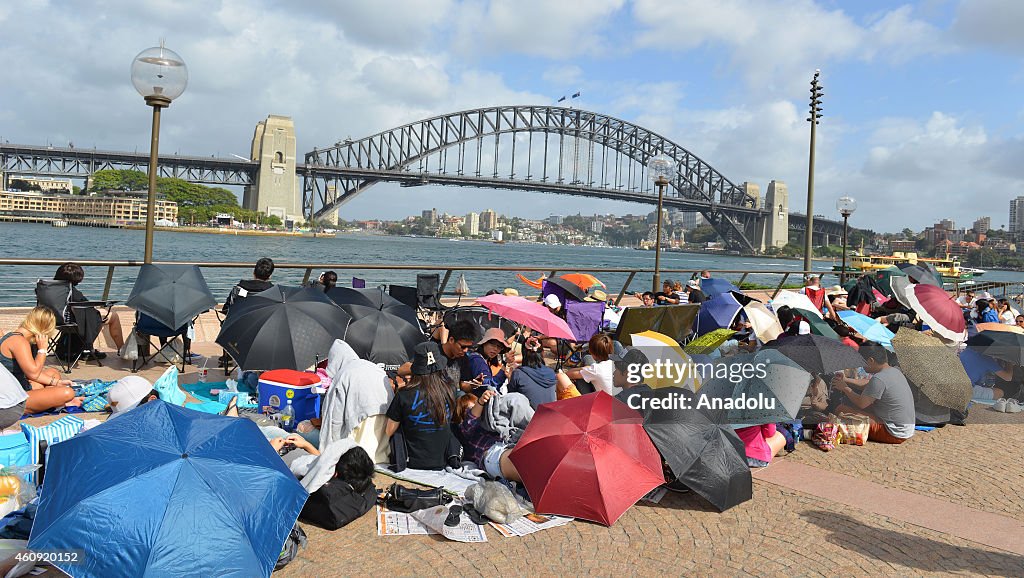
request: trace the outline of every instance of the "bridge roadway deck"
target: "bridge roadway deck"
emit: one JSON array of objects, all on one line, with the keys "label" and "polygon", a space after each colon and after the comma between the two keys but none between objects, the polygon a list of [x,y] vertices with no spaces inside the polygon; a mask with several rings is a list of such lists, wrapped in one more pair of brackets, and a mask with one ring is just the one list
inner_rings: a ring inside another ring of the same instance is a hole
[{"label": "bridge roadway deck", "polygon": [[[979,405],[971,409],[968,427],[951,426],[929,433],[920,433],[903,445],[842,446],[826,454],[804,441],[794,453],[777,458],[770,467],[755,474],[753,500],[720,514],[696,496],[669,494],[658,504],[641,503],[630,510],[610,529],[582,521],[522,538],[504,538],[489,528],[487,544],[471,545],[444,541],[435,536],[377,537],[374,515],[369,514],[343,529],[331,533],[303,523],[310,542],[294,562],[274,576],[291,577],[359,575],[623,575],[777,576],[854,575],[902,576],[957,574],[1019,576],[1024,565],[1024,447],[1018,441],[1024,414],[1002,414]],[[76,378],[115,378],[128,373],[123,362],[109,357],[103,367],[84,363],[71,374]],[[220,352],[212,341],[218,326],[212,315],[204,315],[197,326],[196,352],[213,357]],[[24,311],[0,310],[0,329],[13,329]],[[141,374],[154,380],[167,366],[146,367]],[[190,366],[182,380],[195,380],[195,369]],[[378,476],[378,488],[391,482]]]}]

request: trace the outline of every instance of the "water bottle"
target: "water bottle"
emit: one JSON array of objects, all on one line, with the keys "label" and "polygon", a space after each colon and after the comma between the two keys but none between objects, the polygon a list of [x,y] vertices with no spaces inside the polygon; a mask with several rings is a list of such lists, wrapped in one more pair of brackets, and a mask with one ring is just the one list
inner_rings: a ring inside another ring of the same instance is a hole
[{"label": "water bottle", "polygon": [[290,433],[294,431],[295,427],[295,411],[292,405],[292,400],[288,399],[285,407],[282,411],[280,417],[281,428]]}]

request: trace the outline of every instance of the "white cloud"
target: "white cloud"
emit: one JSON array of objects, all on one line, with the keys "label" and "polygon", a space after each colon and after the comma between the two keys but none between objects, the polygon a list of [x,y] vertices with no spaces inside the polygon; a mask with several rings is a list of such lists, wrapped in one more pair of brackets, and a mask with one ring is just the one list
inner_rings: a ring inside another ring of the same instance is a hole
[{"label": "white cloud", "polygon": [[846,59],[867,59],[881,54],[897,60],[936,50],[939,45],[936,38],[938,31],[931,25],[913,18],[911,9],[905,6],[883,14],[869,27],[862,26],[840,9],[828,9],[813,0],[782,1],[778,0],[722,0],[713,3],[691,0],[668,2],[657,0],[635,0],[634,17],[645,29],[638,34],[637,43],[642,47],[687,50],[703,46],[724,47],[730,50],[731,66],[739,71],[750,85],[762,91],[790,91],[795,85],[804,83],[812,70],[825,67],[829,62]]},{"label": "white cloud", "polygon": [[543,0],[491,0],[487,2],[466,2],[460,5],[454,16],[453,46],[456,52],[467,59],[504,53],[510,53],[561,59],[583,54],[594,54],[606,49],[602,35],[608,27],[614,24],[612,16],[623,7],[625,0],[576,0],[571,2]]},{"label": "white cloud", "polygon": [[584,73],[580,66],[569,64],[550,67],[542,73],[542,79],[547,83],[558,89],[569,90],[577,88],[583,79]]},{"label": "white cloud", "polygon": [[995,48],[1018,54],[1024,51],[1024,37],[1021,33],[1021,24],[1024,20],[1024,3],[1017,0],[961,0],[951,29],[953,37],[958,41],[968,44]]}]

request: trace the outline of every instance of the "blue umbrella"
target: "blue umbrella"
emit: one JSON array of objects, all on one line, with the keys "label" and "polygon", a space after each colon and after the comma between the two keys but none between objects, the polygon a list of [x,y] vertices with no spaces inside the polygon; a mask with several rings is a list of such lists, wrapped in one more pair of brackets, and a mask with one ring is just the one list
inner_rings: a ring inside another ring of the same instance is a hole
[{"label": "blue umbrella", "polygon": [[720,278],[709,278],[700,280],[700,289],[706,296],[713,297],[720,294],[731,292],[731,291],[740,292],[740,289],[727,280]]},{"label": "blue umbrella", "polygon": [[986,373],[997,371],[1001,369],[996,360],[979,352],[972,348],[968,347],[959,353],[960,360],[972,382],[973,383],[980,383]]},{"label": "blue umbrella", "polygon": [[696,321],[696,331],[699,336],[716,329],[729,328],[742,306],[731,292],[721,293],[702,303]]},{"label": "blue umbrella", "polygon": [[55,563],[62,571],[77,577],[176,575],[207,576],[270,576],[285,541],[308,496],[252,420],[210,415],[154,401],[51,447],[45,481],[28,546],[35,551],[83,550],[77,564]]},{"label": "blue umbrella", "polygon": [[839,317],[843,322],[868,339],[882,345],[887,349],[892,349],[892,340],[895,334],[877,320],[854,311],[839,311]]}]

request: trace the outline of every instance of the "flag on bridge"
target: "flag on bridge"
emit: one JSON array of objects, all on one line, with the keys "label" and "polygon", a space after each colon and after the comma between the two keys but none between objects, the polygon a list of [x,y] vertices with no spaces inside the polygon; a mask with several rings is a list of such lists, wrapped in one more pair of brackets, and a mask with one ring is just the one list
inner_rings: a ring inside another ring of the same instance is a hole
[{"label": "flag on bridge", "polygon": [[563,102],[567,97],[565,96],[563,96],[556,101],[558,102]]},{"label": "flag on bridge", "polygon": [[570,97],[574,99],[580,97],[581,95],[581,91],[579,91],[575,93]]}]

